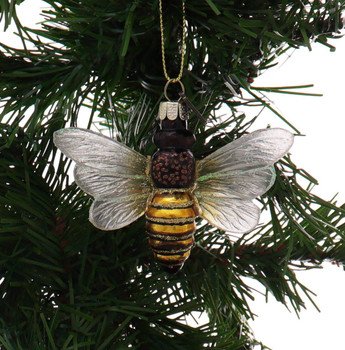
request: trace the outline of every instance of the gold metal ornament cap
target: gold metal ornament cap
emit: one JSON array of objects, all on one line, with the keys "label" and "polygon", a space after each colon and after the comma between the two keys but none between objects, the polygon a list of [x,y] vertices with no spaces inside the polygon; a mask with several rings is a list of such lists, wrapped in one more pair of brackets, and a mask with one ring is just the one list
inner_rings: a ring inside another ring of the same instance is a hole
[{"label": "gold metal ornament cap", "polygon": [[159,120],[163,120],[166,118],[170,120],[174,120],[178,118],[178,117],[182,120],[187,120],[188,116],[187,109],[185,105],[179,101],[175,102],[167,101],[163,101],[165,102],[160,102],[158,117]]}]

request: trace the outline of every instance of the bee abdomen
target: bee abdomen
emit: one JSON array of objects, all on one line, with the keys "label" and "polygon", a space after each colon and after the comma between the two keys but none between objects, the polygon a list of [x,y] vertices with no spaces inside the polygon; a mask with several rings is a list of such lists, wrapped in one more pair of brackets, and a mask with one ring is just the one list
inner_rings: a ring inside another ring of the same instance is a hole
[{"label": "bee abdomen", "polygon": [[190,195],[186,192],[164,192],[155,194],[149,207],[146,213],[146,230],[149,237],[149,243],[153,251],[156,260],[164,266],[170,272],[176,272],[181,268],[185,261],[189,256],[194,243],[195,221],[196,214],[193,207],[193,201]]}]

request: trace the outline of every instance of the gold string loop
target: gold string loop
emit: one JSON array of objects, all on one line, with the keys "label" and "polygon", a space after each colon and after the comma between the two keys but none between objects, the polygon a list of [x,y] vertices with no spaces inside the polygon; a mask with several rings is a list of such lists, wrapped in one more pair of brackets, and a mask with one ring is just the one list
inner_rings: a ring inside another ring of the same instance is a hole
[{"label": "gold string loop", "polygon": [[[159,0],[159,6],[160,22],[161,40],[162,62],[163,67],[164,75],[167,80],[169,84],[168,85],[171,83],[176,83],[180,82],[181,79],[183,74],[184,58],[185,54],[185,45],[186,33],[185,26],[186,28],[185,11],[185,0],[181,0],[182,2],[182,13],[183,17],[182,24],[182,34],[181,53],[181,57],[180,70],[178,76],[175,78],[170,78],[167,72],[166,65],[165,53],[164,36],[163,14],[162,7],[162,0]],[[165,92],[165,97],[167,97],[166,94],[166,90],[167,86],[166,85]],[[184,91],[184,86],[183,89]]]}]

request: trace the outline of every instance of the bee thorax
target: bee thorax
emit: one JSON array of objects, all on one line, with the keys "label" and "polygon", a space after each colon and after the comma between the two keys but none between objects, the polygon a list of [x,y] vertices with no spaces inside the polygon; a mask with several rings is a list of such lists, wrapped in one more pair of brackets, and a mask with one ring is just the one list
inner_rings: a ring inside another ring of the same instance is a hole
[{"label": "bee thorax", "polygon": [[151,169],[151,175],[154,185],[158,188],[187,188],[193,186],[195,175],[195,161],[192,153],[187,150],[180,150],[172,149],[163,151],[160,150],[155,153],[152,158]]}]

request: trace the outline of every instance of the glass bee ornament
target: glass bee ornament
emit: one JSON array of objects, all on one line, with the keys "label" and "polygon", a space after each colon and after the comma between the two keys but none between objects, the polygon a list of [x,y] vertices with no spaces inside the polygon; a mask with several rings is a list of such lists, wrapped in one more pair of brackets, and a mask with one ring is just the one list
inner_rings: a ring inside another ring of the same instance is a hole
[{"label": "glass bee ornament", "polygon": [[65,155],[76,162],[74,173],[76,182],[81,189],[93,197],[94,201],[90,209],[89,219],[93,225],[102,230],[116,230],[128,225],[145,214],[148,240],[156,260],[170,273],[178,272],[188,258],[194,243],[195,219],[198,215],[220,229],[232,233],[244,233],[253,229],[259,223],[260,209],[251,201],[264,193],[273,185],[275,179],[274,164],[287,153],[293,143],[293,134],[286,130],[278,128],[262,129],[243,136],[216,151],[199,161],[195,160],[191,150],[196,138],[187,127],[187,114],[183,102],[161,102],[159,110],[159,129],[153,137],[157,150],[152,157],[147,157],[115,140],[89,130],[74,128],[61,129],[54,133],[54,143]]}]

